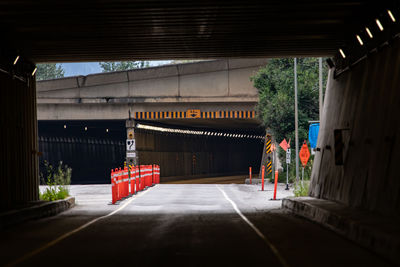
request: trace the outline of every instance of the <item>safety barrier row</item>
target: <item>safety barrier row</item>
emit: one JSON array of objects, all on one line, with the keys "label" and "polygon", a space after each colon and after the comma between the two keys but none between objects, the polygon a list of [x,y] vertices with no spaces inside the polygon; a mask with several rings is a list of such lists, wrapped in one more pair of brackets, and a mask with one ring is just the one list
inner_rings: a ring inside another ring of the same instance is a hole
[{"label": "safety barrier row", "polygon": [[155,185],[160,183],[160,166],[156,165],[142,165],[138,166],[133,166],[111,170],[112,199],[112,204],[114,204],[118,201],[122,199],[133,195],[147,188]]},{"label": "safety barrier row", "polygon": [[[277,192],[278,176],[279,175],[278,171],[275,171],[274,189],[274,193],[273,198],[270,199],[273,200],[277,200],[276,197]],[[265,167],[263,164],[261,172],[262,170],[261,187],[261,191],[264,191],[264,181]],[[252,167],[249,167],[249,183],[252,184]],[[286,190],[288,190],[287,188]]]}]

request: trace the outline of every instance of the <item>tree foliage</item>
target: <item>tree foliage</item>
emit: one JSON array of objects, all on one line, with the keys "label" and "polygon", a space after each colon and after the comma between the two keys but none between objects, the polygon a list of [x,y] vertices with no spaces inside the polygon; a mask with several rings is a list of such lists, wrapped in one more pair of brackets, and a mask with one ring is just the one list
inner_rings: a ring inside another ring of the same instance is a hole
[{"label": "tree foliage", "polygon": [[[294,59],[271,59],[265,67],[259,70],[257,74],[251,78],[259,93],[259,103],[257,107],[257,111],[264,126],[272,132],[277,141],[290,138],[294,139],[295,122],[294,113]],[[307,140],[309,120],[319,120],[319,69],[318,58],[299,58],[297,66],[298,94],[299,138],[300,144],[303,140]],[[323,85],[326,85],[327,70],[326,66],[323,67]]]},{"label": "tree foliage", "polygon": [[121,61],[119,62],[99,62],[100,67],[102,68],[102,72],[125,71],[124,70],[136,69],[149,67],[149,62],[147,61]]},{"label": "tree foliage", "polygon": [[[291,139],[291,147],[295,147],[294,140],[295,136],[294,95],[294,59],[271,59],[266,66],[258,71],[256,75],[251,78],[259,93],[259,103],[257,107],[258,113],[263,125],[274,137],[277,142],[281,142],[284,138]],[[308,141],[308,129],[309,125],[308,121],[315,120],[319,120],[319,69],[318,58],[299,58],[297,66],[298,94],[299,143],[300,148],[304,140]],[[293,180],[295,176],[295,153],[291,153],[292,157],[292,162],[289,167],[289,180]],[[323,71],[323,86],[325,87],[327,75],[327,68],[324,64]],[[282,163],[285,162],[285,152],[279,149],[279,157]],[[310,177],[311,169],[306,167],[305,172],[305,177]],[[286,173],[281,176],[285,180]],[[311,165],[312,159],[309,160]]]},{"label": "tree foliage", "polygon": [[36,80],[46,80],[60,78],[64,77],[64,72],[65,72],[61,65],[57,65],[56,63],[49,63],[45,64],[37,64]]}]

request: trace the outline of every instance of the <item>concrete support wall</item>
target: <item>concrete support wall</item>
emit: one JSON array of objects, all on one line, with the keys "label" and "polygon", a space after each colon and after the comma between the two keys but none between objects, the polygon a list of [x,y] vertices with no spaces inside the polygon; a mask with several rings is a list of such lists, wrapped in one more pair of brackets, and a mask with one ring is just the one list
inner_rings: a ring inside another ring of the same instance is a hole
[{"label": "concrete support wall", "polygon": [[[322,150],[316,154],[313,169],[310,196],[337,201],[347,205],[363,209],[393,215],[400,215],[400,176],[399,172],[400,150],[400,43],[397,39],[394,43],[371,55],[350,70],[333,79],[332,74],[329,78],[329,85],[327,89],[322,120],[317,147]],[[344,164],[340,166],[335,165],[334,129],[342,129],[344,148]]]},{"label": "concrete support wall", "polygon": [[0,209],[9,209],[21,205],[27,204],[28,202],[38,200],[38,170],[37,153],[38,149],[37,136],[36,103],[36,92],[34,79],[27,72],[25,82],[13,77],[6,73],[0,72],[0,167]]}]

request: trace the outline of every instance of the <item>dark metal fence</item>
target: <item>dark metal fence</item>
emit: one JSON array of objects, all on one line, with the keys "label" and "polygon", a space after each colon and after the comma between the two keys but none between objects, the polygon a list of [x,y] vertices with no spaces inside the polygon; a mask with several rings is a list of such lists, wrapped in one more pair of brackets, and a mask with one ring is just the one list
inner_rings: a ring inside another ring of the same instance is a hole
[{"label": "dark metal fence", "polygon": [[67,165],[72,167],[72,183],[76,184],[83,183],[87,184],[94,183],[110,183],[110,169],[123,165],[125,150],[125,144],[121,141],[103,139],[87,138],[65,137],[45,137],[41,136],[39,139],[39,148],[42,153],[39,164],[40,172],[45,174],[46,170],[44,164],[45,160],[56,167],[60,161]]}]

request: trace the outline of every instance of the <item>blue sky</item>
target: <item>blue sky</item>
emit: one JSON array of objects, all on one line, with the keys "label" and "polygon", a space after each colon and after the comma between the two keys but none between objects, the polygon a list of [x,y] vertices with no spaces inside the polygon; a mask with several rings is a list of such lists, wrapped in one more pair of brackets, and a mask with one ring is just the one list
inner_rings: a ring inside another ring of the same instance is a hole
[{"label": "blue sky", "polygon": [[[86,62],[80,63],[82,62],[79,63],[60,63],[64,69],[65,71],[65,77],[71,76],[84,75],[103,72],[98,62]],[[162,65],[170,63],[170,61],[149,61],[151,66],[155,66]]]}]

